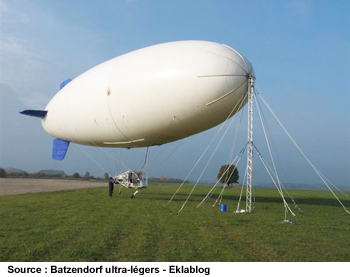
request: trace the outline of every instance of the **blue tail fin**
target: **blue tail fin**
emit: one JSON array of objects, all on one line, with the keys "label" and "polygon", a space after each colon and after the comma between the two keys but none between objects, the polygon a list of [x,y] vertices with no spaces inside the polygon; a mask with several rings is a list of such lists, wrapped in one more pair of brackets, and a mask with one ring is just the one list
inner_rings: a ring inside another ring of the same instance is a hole
[{"label": "blue tail fin", "polygon": [[62,83],[61,82],[60,89],[60,90],[64,87],[70,82],[72,81],[72,79],[68,79]]},{"label": "blue tail fin", "polygon": [[20,113],[20,114],[36,117],[43,118],[45,117],[48,111],[38,110],[25,110],[21,112]]},{"label": "blue tail fin", "polygon": [[70,143],[71,142],[59,139],[55,139],[53,142],[53,147],[52,158],[56,160],[62,160],[64,159]]}]

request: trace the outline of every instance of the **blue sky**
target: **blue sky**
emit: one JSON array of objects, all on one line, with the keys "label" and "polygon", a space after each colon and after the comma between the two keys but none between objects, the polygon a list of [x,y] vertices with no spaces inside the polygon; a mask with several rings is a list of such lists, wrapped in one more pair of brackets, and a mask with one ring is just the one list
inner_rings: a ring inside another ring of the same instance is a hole
[{"label": "blue sky", "polygon": [[[243,53],[253,65],[259,86],[273,109],[310,159],[335,184],[349,187],[350,149],[350,86],[349,82],[350,68],[349,43],[350,27],[350,9],[348,0],[328,1],[320,0],[238,1],[79,1],[0,0],[0,167],[17,167],[32,172],[44,169],[58,169],[70,174],[77,172],[83,174],[87,171],[96,176],[103,176],[103,171],[97,166],[75,145],[71,145],[66,158],[62,163],[51,159],[52,139],[41,127],[40,120],[19,115],[17,111],[25,109],[43,109],[58,90],[60,83],[69,78],[74,78],[90,68],[109,59],[136,49],[163,42],[192,39],[213,41],[227,44]],[[188,140],[150,149],[149,176],[166,176],[184,178],[218,129],[214,128]],[[265,109],[266,116],[285,172],[285,183],[322,183]],[[203,181],[214,181],[220,165],[226,163],[237,122],[237,118],[218,152],[203,177]],[[136,168],[143,163],[145,149],[125,150],[108,149],[108,153],[123,161],[129,167]],[[117,173],[121,168],[100,150],[92,147],[83,148],[111,173]],[[255,139],[260,151],[269,156],[261,129],[257,126]],[[269,178],[256,159],[256,182],[269,182]],[[237,147],[243,146],[246,139],[246,132],[242,130],[239,136]],[[189,179],[196,180],[203,167],[203,162]],[[239,172],[244,175],[243,160]],[[247,126],[245,118],[241,126]]]}]

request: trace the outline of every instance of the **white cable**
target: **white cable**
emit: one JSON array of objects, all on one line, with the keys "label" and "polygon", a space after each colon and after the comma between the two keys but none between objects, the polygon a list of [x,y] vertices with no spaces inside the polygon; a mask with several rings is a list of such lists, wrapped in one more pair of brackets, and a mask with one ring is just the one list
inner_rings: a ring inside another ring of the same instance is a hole
[{"label": "white cable", "polygon": [[[76,142],[75,145],[79,147],[86,155],[100,167],[103,171],[108,173],[110,176],[111,176],[106,169],[105,169],[94,159],[78,144]],[[74,142],[73,140],[72,142]]]},{"label": "white cable", "polygon": [[[201,206],[204,201],[208,199],[208,195],[215,189],[217,185],[220,181],[226,172],[228,171],[229,167],[224,171],[224,172],[220,178],[218,180],[207,194],[203,199],[197,206],[196,209],[197,209]],[[233,165],[233,164],[238,157],[239,157],[240,154],[240,152],[232,162],[230,165],[230,166]]]},{"label": "white cable", "polygon": [[[272,175],[267,166],[267,164],[265,160],[263,158],[259,150],[254,146],[257,151],[258,155],[264,166],[272,181],[277,189],[277,190],[280,194],[286,207],[288,207],[289,211],[295,216],[295,215],[290,208],[283,195],[283,193],[281,187],[278,187]],[[273,175],[273,172],[272,173]]]},{"label": "white cable", "polygon": [[237,102],[235,106],[230,113],[224,122],[214,136],[202,154],[197,161],[188,174],[179,187],[175,192],[171,198],[167,203],[165,206],[166,206],[170,203],[181,188],[188,178],[193,171],[194,169],[203,157],[219,133],[225,125],[227,121],[231,116],[236,107],[237,107],[238,103],[239,103],[242,101],[243,104],[245,98],[247,94],[243,95],[242,95],[241,99]]},{"label": "white cable", "polygon": [[[227,181],[226,181],[222,190],[215,202],[213,206],[213,207],[215,206],[217,202],[220,198],[221,196],[221,200],[219,201],[219,205],[220,205],[222,200],[223,194],[224,191],[227,185]],[[234,163],[230,164],[231,165],[227,168],[231,168],[229,167],[234,166],[235,169],[233,170],[228,179],[229,180],[233,174],[239,163],[242,157],[241,155],[238,160],[236,165],[232,164]]]},{"label": "white cable", "polygon": [[[282,182],[280,183],[282,187],[287,194],[290,198],[291,200],[294,204],[296,209],[298,209],[300,213],[304,213],[296,203],[295,201],[289,193],[287,189],[284,186]],[[277,178],[269,164],[268,165],[267,161],[265,161],[266,164],[269,169],[269,171],[270,169],[275,178]]]},{"label": "white cable", "polygon": [[226,134],[233,122],[234,117],[227,127],[223,135],[212,154],[197,180],[190,193],[185,201],[183,205],[178,212],[179,213],[182,211],[188,201],[194,190],[198,184],[201,178],[211,161],[220,145]]},{"label": "white cable", "polygon": [[262,127],[265,138],[268,148],[269,153],[272,163],[276,178],[282,194],[283,194],[282,188],[281,187],[281,183],[279,179],[277,171],[274,160],[272,154],[268,138],[266,132],[264,123],[262,119],[262,114],[261,116],[260,108],[256,100],[256,105],[258,112],[259,117]]},{"label": "white cable", "polygon": [[266,165],[263,159],[262,158],[261,154],[258,151],[258,155],[264,166],[271,179],[281,196],[286,210],[287,208],[291,213],[294,216],[296,216],[292,210],[290,208],[283,195],[283,194],[277,185],[271,174]]},{"label": "white cable", "polygon": [[[201,204],[207,199],[209,194],[210,194],[212,190],[213,191],[224,175],[228,170],[230,168],[228,167],[224,172],[222,175],[217,181],[212,188],[199,204],[197,205],[196,209],[198,209]],[[230,165],[230,166],[234,164],[233,163],[237,160],[236,159],[242,156],[246,148],[246,144],[243,148],[232,162]]]},{"label": "white cable", "polygon": [[[166,144],[163,148],[162,146],[164,145],[161,145],[157,146],[156,150],[153,152],[149,159],[149,165],[152,169],[153,167],[154,162],[164,151],[164,150],[168,148],[171,144],[172,143],[170,143]],[[158,154],[157,151],[158,153],[158,150],[162,147],[161,151]],[[156,156],[156,152],[157,154]]]},{"label": "white cable", "polygon": [[[128,169],[123,162],[116,159],[110,154],[101,147],[96,144],[96,143],[91,140],[90,139],[90,138],[85,135],[86,138],[99,149],[110,157],[114,160],[119,163],[123,166],[124,166],[124,167],[127,171]],[[81,135],[83,135],[78,131],[75,127],[75,131]],[[107,161],[108,163],[108,160]]]},{"label": "white cable", "polygon": [[[241,124],[245,106],[244,106],[241,111],[241,114],[239,122],[237,125],[235,134],[233,143],[231,149],[229,157],[226,164],[229,164],[231,161],[233,157],[233,155],[235,148],[237,139]],[[223,193],[226,187],[227,183],[225,181],[225,184],[220,194],[219,193],[219,198],[221,194],[221,197],[219,202],[219,206],[220,205],[223,198]],[[214,204],[213,207],[215,206],[218,199],[217,199]],[[210,197],[211,196],[207,197],[210,198]],[[236,167],[237,169],[237,164]],[[230,177],[231,179],[231,176]]]},{"label": "white cable", "polygon": [[[280,190],[281,196],[284,198],[282,187],[283,187],[285,191],[286,191],[279,178],[275,164],[271,149],[267,134],[265,129],[265,125],[263,121],[261,113],[263,112],[261,111],[260,110],[260,106],[258,105],[258,101],[256,101],[256,105],[258,112],[259,117],[262,127],[265,138],[267,144],[270,157],[272,162],[274,172],[270,167],[270,169],[274,175],[278,183]],[[287,191],[287,193],[291,199],[292,198],[289,193]],[[294,200],[292,199],[293,203],[297,206]],[[300,210],[299,207],[298,209]]]},{"label": "white cable", "polygon": [[163,152],[160,152],[158,156],[153,159],[153,164],[151,164],[149,170],[150,170],[166,162],[175,152],[179,147],[188,142],[194,137],[192,136],[190,137],[186,139],[186,138],[180,141],[179,142],[174,149],[171,150],[170,154],[164,159],[162,161],[155,165],[154,162],[160,155]]},{"label": "white cable", "polygon": [[226,183],[223,188],[221,192],[221,194],[220,194],[218,199],[220,199],[218,205],[220,206],[222,202],[224,192],[225,188],[229,185]]},{"label": "white cable", "polygon": [[324,177],[326,181],[327,179],[328,183],[329,183],[336,189],[345,196],[348,197],[350,197],[338,188],[326,177],[319,171],[318,172],[322,175],[323,179]]},{"label": "white cable", "polygon": [[[197,185],[205,171],[210,162],[215,154],[221,143],[227,132],[232,124],[235,117],[235,114],[234,117],[229,124],[226,129],[222,137],[216,147],[210,158],[207,163],[198,179],[197,180],[189,195],[183,205],[180,209],[178,213],[179,213],[182,211],[188,200],[192,194]],[[233,171],[229,177],[228,181],[230,179],[234,171]],[[239,108],[240,109],[243,103],[243,100]],[[208,195],[207,193],[207,196],[203,199],[205,200]],[[225,180],[225,184],[227,181],[228,180]],[[233,164],[232,162],[231,166]],[[197,207],[198,209],[198,206]]]},{"label": "white cable", "polygon": [[236,128],[236,130],[233,142],[230,153],[227,163],[228,164],[232,160],[236,144],[238,135],[240,128],[244,112],[244,110],[245,106],[244,105],[241,111],[241,115],[240,120]]},{"label": "white cable", "polygon": [[[221,192],[218,197],[213,206],[213,208],[219,199],[219,205],[220,205],[223,198],[223,194],[226,187],[228,184],[226,179],[225,184]],[[234,169],[230,175],[228,179],[229,181],[230,179],[234,173],[234,172],[237,168],[240,161],[242,157],[241,155],[240,158],[238,160],[236,165],[233,164],[233,163],[229,166],[234,166]]]},{"label": "white cable", "polygon": [[245,173],[243,181],[241,190],[239,200],[238,202],[236,211],[239,211],[240,204],[243,192],[244,186],[245,188],[245,184],[247,173],[247,166],[245,172]]},{"label": "white cable", "polygon": [[289,133],[281,122],[277,117],[269,105],[264,99],[260,93],[259,95],[260,97],[277,121],[283,129],[294,144],[296,147],[308,162],[313,169],[330,191],[344,209],[349,215],[350,213],[344,205],[340,200],[329,186],[325,180],[322,176],[319,171],[307,157]]},{"label": "white cable", "polygon": [[[268,139],[267,135],[264,128],[264,125],[266,125],[266,129],[267,129],[274,147],[276,154],[282,168],[281,160],[280,162],[279,157],[270,132],[266,121],[260,105],[258,97],[256,103],[259,114],[260,119],[263,126],[263,128],[265,136],[266,141],[270,150]],[[290,198],[294,204],[297,209],[302,213],[304,212],[298,207],[298,206],[295,201],[289,193],[287,189],[285,188],[283,184],[280,180],[278,174],[277,176],[277,171],[275,165],[272,155],[272,152],[270,151],[271,160],[272,160],[274,167],[275,174],[274,174],[280,185],[284,190]],[[271,167],[267,164],[267,165],[271,171],[272,171]]]}]

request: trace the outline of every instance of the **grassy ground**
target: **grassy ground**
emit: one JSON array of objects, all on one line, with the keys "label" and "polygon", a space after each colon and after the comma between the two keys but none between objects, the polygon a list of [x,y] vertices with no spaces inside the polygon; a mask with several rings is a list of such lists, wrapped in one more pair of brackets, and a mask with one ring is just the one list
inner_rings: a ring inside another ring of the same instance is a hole
[{"label": "grassy ground", "polygon": [[[274,189],[256,189],[256,211],[252,214],[233,215],[237,203],[239,190],[232,188],[226,190],[224,201],[229,211],[221,213],[219,207],[212,208],[213,197],[198,210],[193,209],[210,188],[200,185],[181,214],[174,215],[188,194],[192,185],[187,185],[167,208],[163,207],[178,185],[152,185],[146,190],[142,190],[134,200],[130,199],[133,190],[123,190],[122,195],[115,194],[113,198],[108,198],[108,187],[55,192],[5,196],[0,196],[0,261],[193,261],[350,261],[350,218],[328,192],[314,191],[290,190],[291,194],[305,213],[294,218],[297,224],[280,224],[284,218],[284,209],[280,198]],[[342,197],[346,206],[350,207],[350,198]]]}]

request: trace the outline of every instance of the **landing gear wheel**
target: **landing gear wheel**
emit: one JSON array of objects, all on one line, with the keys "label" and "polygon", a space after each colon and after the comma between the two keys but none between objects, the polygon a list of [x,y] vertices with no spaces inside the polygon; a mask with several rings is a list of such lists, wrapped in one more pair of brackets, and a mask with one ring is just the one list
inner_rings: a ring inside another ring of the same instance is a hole
[{"label": "landing gear wheel", "polygon": [[131,199],[135,198],[137,193],[140,192],[138,190],[136,191],[135,192],[131,197]]}]

